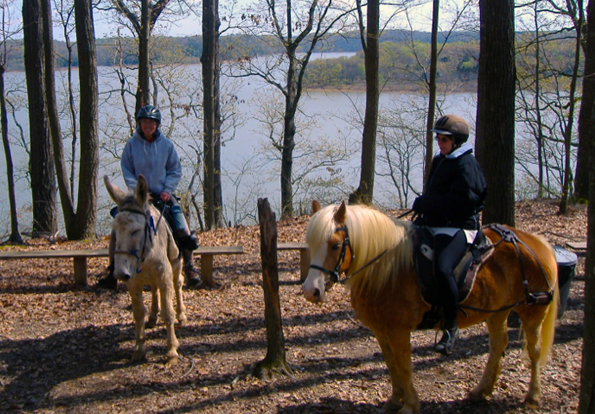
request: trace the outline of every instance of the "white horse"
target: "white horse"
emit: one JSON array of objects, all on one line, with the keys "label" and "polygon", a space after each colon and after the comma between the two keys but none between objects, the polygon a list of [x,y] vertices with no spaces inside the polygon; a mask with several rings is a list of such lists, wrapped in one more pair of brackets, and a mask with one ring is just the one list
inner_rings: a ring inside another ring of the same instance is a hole
[{"label": "white horse", "polygon": [[173,301],[174,291],[177,299],[177,318],[180,325],[186,322],[185,308],[182,295],[183,281],[181,275],[182,264],[180,255],[172,234],[165,220],[160,220],[160,212],[148,203],[148,186],[145,177],[140,175],[137,182],[136,193],[126,193],[111,183],[106,175],[104,179],[105,185],[111,197],[118,206],[118,213],[114,219],[112,236],[115,236],[114,267],[114,276],[126,284],[131,297],[135,327],[136,343],[132,358],[133,362],[141,360],[146,356],[145,338],[145,322],[146,310],[143,299],[143,286],[147,284],[151,286],[152,296],[152,305],[147,327],[155,326],[161,301],[161,317],[166,327],[167,337],[167,365],[176,365],[179,356],[177,350],[179,343],[175,335],[174,326],[175,321]]}]

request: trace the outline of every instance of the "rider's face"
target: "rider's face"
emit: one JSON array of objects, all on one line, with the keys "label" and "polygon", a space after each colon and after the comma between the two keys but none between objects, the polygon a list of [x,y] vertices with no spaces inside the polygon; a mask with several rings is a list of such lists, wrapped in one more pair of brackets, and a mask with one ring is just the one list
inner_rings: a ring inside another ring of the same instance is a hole
[{"label": "rider's face", "polygon": [[145,138],[149,139],[153,138],[153,134],[154,134],[156,130],[158,125],[156,120],[146,118],[142,118],[141,120],[140,118],[140,126]]}]

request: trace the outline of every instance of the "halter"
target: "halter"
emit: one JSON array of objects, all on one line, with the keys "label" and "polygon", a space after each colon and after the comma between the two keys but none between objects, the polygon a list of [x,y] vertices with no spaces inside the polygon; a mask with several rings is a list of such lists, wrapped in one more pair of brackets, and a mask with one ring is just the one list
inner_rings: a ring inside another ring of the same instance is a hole
[{"label": "halter", "polygon": [[347,247],[349,247],[351,254],[351,261],[353,261],[355,257],[353,249],[350,244],[350,240],[347,226],[335,228],[335,233],[342,231],[345,233],[345,237],[343,239],[341,252],[338,259],[334,270],[330,270],[320,266],[313,264],[309,267],[318,270],[324,273],[330,277],[330,281],[334,283],[339,283],[339,272],[345,258]]},{"label": "halter", "polygon": [[133,209],[123,209],[119,212],[127,212],[139,215],[145,216],[145,225],[144,238],[140,255],[138,253],[136,249],[131,249],[130,251],[122,250],[114,250],[113,254],[127,254],[131,255],[137,259],[137,263],[136,274],[140,273],[142,270],[142,264],[145,259],[145,253],[147,245],[147,239],[152,246],[153,240],[153,236],[156,235],[157,231],[156,227],[155,227],[153,218],[150,214],[149,209],[145,212]]}]

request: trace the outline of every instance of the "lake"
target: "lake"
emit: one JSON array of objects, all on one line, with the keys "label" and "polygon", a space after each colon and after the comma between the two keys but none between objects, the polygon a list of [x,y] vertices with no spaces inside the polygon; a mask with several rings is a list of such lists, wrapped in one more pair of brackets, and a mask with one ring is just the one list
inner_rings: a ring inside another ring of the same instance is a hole
[{"label": "lake", "polygon": [[[281,136],[283,102],[279,94],[273,94],[274,88],[256,78],[231,79],[222,77],[222,94],[228,104],[223,104],[224,115],[231,118],[224,123],[222,155],[222,175],[226,220],[234,224],[255,224],[257,198],[267,197],[272,207],[278,211],[280,203],[278,154],[272,148],[271,142]],[[329,202],[345,198],[358,186],[363,112],[365,101],[365,92],[310,91],[303,96],[297,123],[298,131],[294,167],[294,177],[303,177],[294,184],[296,208],[308,211],[311,198],[317,198]],[[411,203],[415,191],[421,191],[421,178],[425,121],[423,117],[426,111],[425,96],[391,92],[380,94],[381,120],[379,138],[375,203],[385,207],[404,207]],[[192,114],[200,100],[200,65],[158,69],[162,79],[178,79],[170,84],[172,89],[177,88],[177,101],[170,104],[165,100],[159,105],[165,118],[161,130],[174,141],[184,165],[183,180],[178,188],[183,189],[189,184],[196,158],[202,149],[200,138],[202,122]],[[119,89],[120,83],[114,68],[100,68],[100,177],[107,173],[118,186],[125,187],[120,174],[118,157],[129,134]],[[17,121],[28,134],[28,115],[24,105],[24,73],[7,73],[6,78],[7,89],[11,91],[17,110],[9,125],[15,167],[20,229],[27,232],[31,227],[31,195],[26,175],[28,156],[19,144]],[[474,95],[468,94],[451,94],[442,105],[445,112],[456,112],[471,120],[475,118]],[[108,234],[109,210],[111,203],[100,179],[100,193],[98,221],[98,234]],[[10,228],[8,199],[4,196],[0,201],[0,236],[6,237]],[[410,171],[408,188],[403,176],[389,171],[386,154],[391,156],[391,166]],[[67,72],[56,72],[57,85],[62,85]],[[133,90],[133,72],[125,71],[130,85],[128,90]],[[4,173],[0,177],[0,186],[7,190],[6,177]],[[2,149],[0,168],[5,171],[6,160]],[[180,108],[184,105],[193,106],[186,116]],[[129,93],[127,103],[132,106],[135,98]],[[62,132],[67,134],[69,126],[66,120]],[[64,148],[69,149],[71,140],[67,137]],[[160,90],[160,99],[166,99],[165,93]],[[233,129],[229,129],[233,119],[237,122]]]}]

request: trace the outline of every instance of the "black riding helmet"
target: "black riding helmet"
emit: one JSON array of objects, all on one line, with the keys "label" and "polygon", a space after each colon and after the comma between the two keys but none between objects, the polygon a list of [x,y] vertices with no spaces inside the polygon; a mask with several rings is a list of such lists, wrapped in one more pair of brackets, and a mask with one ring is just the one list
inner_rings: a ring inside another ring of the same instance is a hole
[{"label": "black riding helmet", "polygon": [[469,134],[469,127],[466,121],[461,116],[449,114],[441,117],[435,122],[434,127],[431,131],[442,135],[453,136],[455,144],[458,147],[468,140]]},{"label": "black riding helmet", "polygon": [[157,121],[158,126],[160,125],[161,121],[161,114],[159,110],[155,107],[152,105],[146,105],[139,109],[139,110],[136,117],[137,121],[138,121],[143,118],[152,119],[156,121]]}]

